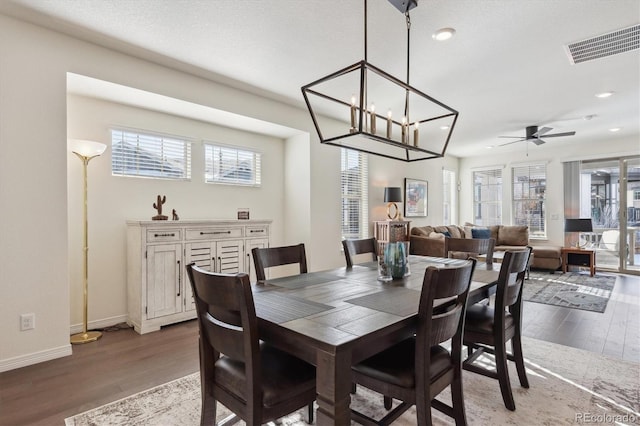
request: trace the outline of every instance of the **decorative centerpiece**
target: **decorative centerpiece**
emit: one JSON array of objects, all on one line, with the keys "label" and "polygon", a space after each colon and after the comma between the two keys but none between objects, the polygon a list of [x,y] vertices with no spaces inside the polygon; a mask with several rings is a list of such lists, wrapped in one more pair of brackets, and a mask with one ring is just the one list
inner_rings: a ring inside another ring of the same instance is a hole
[{"label": "decorative centerpiece", "polygon": [[383,253],[378,260],[378,280],[383,282],[395,279],[400,279],[406,276],[410,275],[408,259],[408,242],[390,242],[385,245]]},{"label": "decorative centerpiece", "polygon": [[166,196],[157,195],[157,202],[153,204],[153,209],[154,207],[157,211],[157,215],[152,217],[152,220],[168,220],[168,216],[164,215],[162,215],[162,206],[166,201]]}]

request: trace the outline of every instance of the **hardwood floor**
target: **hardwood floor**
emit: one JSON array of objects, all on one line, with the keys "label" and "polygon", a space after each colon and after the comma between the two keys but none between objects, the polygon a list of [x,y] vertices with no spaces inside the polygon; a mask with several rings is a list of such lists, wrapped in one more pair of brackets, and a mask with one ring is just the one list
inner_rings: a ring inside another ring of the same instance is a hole
[{"label": "hardwood floor", "polygon": [[[162,328],[160,332],[139,335],[130,329],[105,332],[103,338],[95,343],[73,346],[73,355],[0,374],[0,426],[42,425],[63,425],[64,418],[189,374],[198,371],[197,326],[195,320]],[[604,314],[526,302],[524,307],[523,334],[527,336],[608,355],[607,356],[640,363],[640,276],[618,276],[611,299]]]}]

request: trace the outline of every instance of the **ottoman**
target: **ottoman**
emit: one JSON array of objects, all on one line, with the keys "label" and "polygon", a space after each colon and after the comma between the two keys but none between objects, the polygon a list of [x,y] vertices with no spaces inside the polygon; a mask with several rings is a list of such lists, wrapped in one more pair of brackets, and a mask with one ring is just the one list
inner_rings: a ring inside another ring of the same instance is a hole
[{"label": "ottoman", "polygon": [[533,256],[531,264],[531,268],[535,269],[556,270],[561,267],[562,263],[561,246],[532,246],[533,250]]}]

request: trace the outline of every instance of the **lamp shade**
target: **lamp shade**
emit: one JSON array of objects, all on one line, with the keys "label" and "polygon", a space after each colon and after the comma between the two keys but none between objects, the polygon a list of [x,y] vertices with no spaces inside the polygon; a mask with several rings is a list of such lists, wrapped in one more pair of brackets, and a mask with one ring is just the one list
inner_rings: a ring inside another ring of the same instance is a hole
[{"label": "lamp shade", "polygon": [[565,219],[565,232],[593,232],[592,222],[591,218],[576,218],[572,219]]},{"label": "lamp shade", "polygon": [[398,187],[385,187],[384,196],[384,202],[402,202],[402,188]]},{"label": "lamp shade", "polygon": [[105,151],[107,146],[102,143],[88,140],[72,139],[68,140],[69,149],[73,152],[81,156],[86,157],[93,157],[101,155]]}]

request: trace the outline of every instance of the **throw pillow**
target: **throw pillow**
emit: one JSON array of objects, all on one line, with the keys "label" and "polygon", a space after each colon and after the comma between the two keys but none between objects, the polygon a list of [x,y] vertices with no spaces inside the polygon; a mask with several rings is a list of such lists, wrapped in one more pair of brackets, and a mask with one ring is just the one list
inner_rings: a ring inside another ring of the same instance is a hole
[{"label": "throw pillow", "polygon": [[436,232],[432,232],[429,234],[429,238],[440,239],[444,240],[445,239],[445,235],[442,233]]},{"label": "throw pillow", "polygon": [[472,228],[471,230],[472,234],[472,238],[483,239],[487,239],[491,238],[491,231],[487,228]]}]

